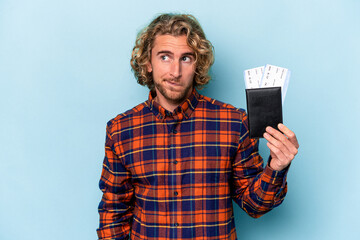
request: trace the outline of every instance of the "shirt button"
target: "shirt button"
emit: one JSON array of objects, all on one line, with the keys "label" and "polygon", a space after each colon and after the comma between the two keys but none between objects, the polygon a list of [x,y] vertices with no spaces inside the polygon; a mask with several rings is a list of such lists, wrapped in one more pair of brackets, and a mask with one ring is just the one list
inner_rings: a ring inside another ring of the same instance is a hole
[{"label": "shirt button", "polygon": [[174,128],[172,132],[175,134],[177,133],[177,130],[175,129]]},{"label": "shirt button", "polygon": [[179,162],[175,160],[173,163],[176,164]]},{"label": "shirt button", "polygon": [[178,192],[176,190],[174,193],[175,196],[178,196]]},{"label": "shirt button", "polygon": [[177,223],[175,223],[174,226],[176,226],[176,227],[180,225]]}]

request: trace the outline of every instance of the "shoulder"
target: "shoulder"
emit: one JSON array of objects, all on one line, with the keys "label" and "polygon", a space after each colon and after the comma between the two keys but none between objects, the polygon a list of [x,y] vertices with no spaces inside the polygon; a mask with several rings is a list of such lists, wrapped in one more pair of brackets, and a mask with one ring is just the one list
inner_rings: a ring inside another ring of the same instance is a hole
[{"label": "shoulder", "polygon": [[144,110],[146,113],[147,109],[147,102],[143,102],[132,108],[124,112],[119,114],[115,117],[111,119],[107,122],[107,127],[110,132],[113,132],[116,128],[117,130],[124,127],[124,125],[128,125],[129,121],[133,121],[133,119],[140,118],[144,115]]},{"label": "shoulder", "polygon": [[245,110],[241,108],[237,108],[230,104],[222,102],[218,100],[205,96],[201,95],[200,101],[203,102],[204,108],[208,109],[219,110],[223,112],[229,113],[234,115],[238,115],[241,119],[242,118],[247,115]]}]

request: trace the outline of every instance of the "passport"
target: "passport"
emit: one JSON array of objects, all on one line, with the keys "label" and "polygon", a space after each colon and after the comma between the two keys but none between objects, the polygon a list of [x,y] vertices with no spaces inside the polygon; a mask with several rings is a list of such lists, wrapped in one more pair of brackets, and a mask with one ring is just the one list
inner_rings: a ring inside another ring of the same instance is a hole
[{"label": "passport", "polygon": [[270,126],[276,129],[279,123],[283,123],[282,110],[282,102],[281,87],[271,87],[269,88],[260,88],[246,89],[247,110],[248,114],[248,120],[249,132],[250,138],[262,138],[267,126]]}]

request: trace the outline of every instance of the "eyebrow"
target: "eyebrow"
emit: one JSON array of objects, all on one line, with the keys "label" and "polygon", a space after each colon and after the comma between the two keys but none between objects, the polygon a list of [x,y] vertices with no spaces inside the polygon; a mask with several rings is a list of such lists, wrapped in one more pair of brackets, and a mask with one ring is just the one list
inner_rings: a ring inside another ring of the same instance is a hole
[{"label": "eyebrow", "polygon": [[[169,54],[173,55],[173,52],[166,50],[162,50],[164,51],[160,51],[155,55],[165,54]],[[186,56],[191,55],[189,56],[194,56],[196,55],[192,52],[186,52],[182,54],[182,56]]]}]

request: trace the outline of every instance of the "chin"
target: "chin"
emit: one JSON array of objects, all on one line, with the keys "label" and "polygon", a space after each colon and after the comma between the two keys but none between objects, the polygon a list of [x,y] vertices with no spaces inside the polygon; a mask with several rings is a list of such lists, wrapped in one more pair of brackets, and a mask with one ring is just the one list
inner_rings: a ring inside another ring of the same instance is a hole
[{"label": "chin", "polygon": [[183,101],[185,100],[186,96],[186,94],[182,94],[184,93],[180,94],[174,94],[165,96],[166,99],[175,103],[179,103],[179,104]]}]

